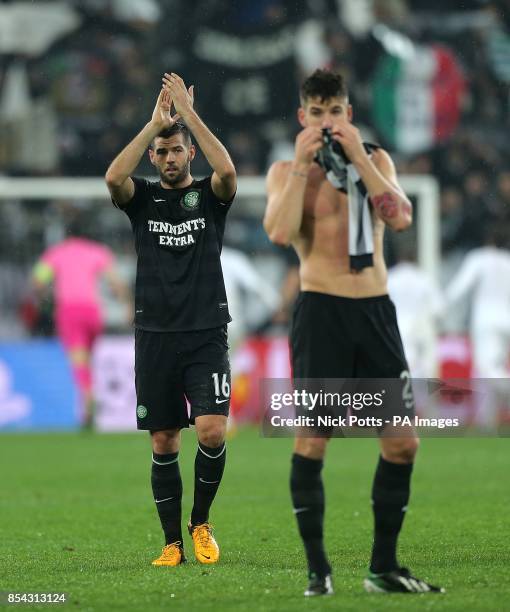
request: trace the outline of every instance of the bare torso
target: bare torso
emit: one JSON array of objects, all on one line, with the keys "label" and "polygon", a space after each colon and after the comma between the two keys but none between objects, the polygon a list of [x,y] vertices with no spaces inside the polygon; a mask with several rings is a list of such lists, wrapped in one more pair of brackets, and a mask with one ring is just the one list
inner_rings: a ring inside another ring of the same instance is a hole
[{"label": "bare torso", "polygon": [[361,298],[387,294],[387,271],[383,256],[383,238],[385,225],[383,221],[373,214],[374,242],[373,267],[366,268],[359,272],[351,271],[348,247],[348,203],[346,195],[336,190],[327,180],[325,174],[318,165],[314,164],[309,172],[304,202],[303,218],[298,239],[293,243],[300,260],[300,283],[302,291],[312,291],[353,298]]}]

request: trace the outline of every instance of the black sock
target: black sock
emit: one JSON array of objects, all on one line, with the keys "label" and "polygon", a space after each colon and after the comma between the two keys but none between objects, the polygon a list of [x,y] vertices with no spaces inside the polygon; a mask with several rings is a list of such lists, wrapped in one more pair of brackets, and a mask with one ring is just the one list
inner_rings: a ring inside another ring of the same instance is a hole
[{"label": "black sock", "polygon": [[179,540],[182,544],[181,515],[182,487],[182,482],[179,469],[178,458],[178,453],[162,454],[153,453],[152,464],[151,482],[154,498],[167,544],[173,543]]},{"label": "black sock", "polygon": [[194,503],[191,515],[191,525],[198,525],[208,521],[209,511],[218,489],[222,478],[226,459],[226,447],[225,443],[216,448],[211,448],[204,445],[199,442],[195,462],[195,478]]},{"label": "black sock", "polygon": [[374,573],[383,573],[392,571],[398,568],[396,556],[397,540],[404,518],[410,494],[410,481],[413,464],[398,464],[387,461],[381,455],[375,474],[372,491],[372,500],[375,526],[374,531],[374,540],[370,567],[370,571]]},{"label": "black sock", "polygon": [[325,553],[323,542],[323,527],[325,504],[324,490],[321,475],[323,464],[322,460],[310,459],[294,453],[292,457],[292,464],[290,484],[293,507],[301,537],[303,541],[308,562],[309,572],[317,574],[320,578],[332,572]]}]

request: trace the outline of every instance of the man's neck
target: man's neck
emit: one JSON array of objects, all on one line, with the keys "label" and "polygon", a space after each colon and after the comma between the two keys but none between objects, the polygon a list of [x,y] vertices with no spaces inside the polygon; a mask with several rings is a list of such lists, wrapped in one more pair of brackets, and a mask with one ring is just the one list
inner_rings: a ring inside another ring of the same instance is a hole
[{"label": "man's neck", "polygon": [[193,178],[191,174],[184,179],[178,183],[174,184],[175,185],[170,185],[160,180],[160,186],[164,189],[180,189],[185,188],[189,186],[193,183]]}]

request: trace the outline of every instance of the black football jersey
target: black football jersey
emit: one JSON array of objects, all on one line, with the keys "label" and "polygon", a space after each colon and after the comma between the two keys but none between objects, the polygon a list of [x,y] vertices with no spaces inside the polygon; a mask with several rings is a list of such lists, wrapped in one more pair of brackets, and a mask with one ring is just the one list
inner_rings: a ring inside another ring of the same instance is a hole
[{"label": "black football jersey", "polygon": [[158,183],[134,177],[135,191],[133,198],[121,207],[130,219],[135,239],[135,246],[138,258],[137,265],[135,309],[135,327],[151,331],[182,331],[206,329],[223,325],[231,320],[229,313],[220,259],[226,216],[232,202],[221,202],[213,192],[210,176],[181,189],[165,189]]}]

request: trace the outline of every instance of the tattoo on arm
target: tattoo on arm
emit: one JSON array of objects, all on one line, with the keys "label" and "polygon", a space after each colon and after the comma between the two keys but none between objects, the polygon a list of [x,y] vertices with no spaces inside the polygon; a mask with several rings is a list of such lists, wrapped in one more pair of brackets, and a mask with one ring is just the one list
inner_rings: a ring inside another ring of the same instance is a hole
[{"label": "tattoo on arm", "polygon": [[373,197],[371,200],[374,207],[376,209],[383,219],[392,219],[396,217],[399,213],[399,205],[400,199],[391,192],[387,192]]}]

